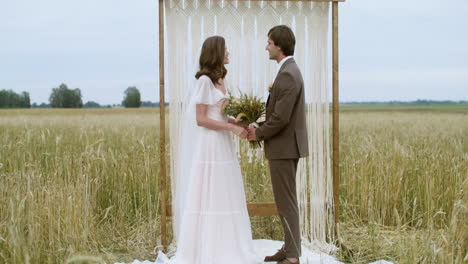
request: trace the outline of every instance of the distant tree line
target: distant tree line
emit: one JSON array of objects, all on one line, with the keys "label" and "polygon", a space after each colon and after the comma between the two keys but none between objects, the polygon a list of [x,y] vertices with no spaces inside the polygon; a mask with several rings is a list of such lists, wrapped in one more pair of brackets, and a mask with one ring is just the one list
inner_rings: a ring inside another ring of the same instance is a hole
[{"label": "distant tree line", "polygon": [[0,108],[30,108],[31,106],[30,100],[30,96],[28,92],[24,92],[20,94],[18,94],[11,90],[0,90]]},{"label": "distant tree line", "polygon": [[[23,92],[19,94],[11,90],[0,90],[0,108],[84,108],[110,108],[115,107],[138,108],[138,107],[159,108],[160,104],[159,102],[141,101],[141,95],[139,90],[134,86],[128,87],[124,92],[124,97],[121,104],[105,105],[101,105],[94,101],[89,101],[83,104],[81,91],[79,88],[69,89],[67,85],[63,83],[55,88],[53,88],[49,98],[49,102],[39,104],[35,103],[31,104],[30,100],[30,96],[28,92]],[[468,101],[463,100],[459,101],[443,100],[444,101],[430,100],[424,100],[420,99],[415,101],[389,101],[347,102],[340,102],[340,105],[424,105],[445,105],[468,104]],[[166,103],[164,104],[167,106],[170,104]]]},{"label": "distant tree line", "polygon": [[442,100],[444,101],[432,100],[424,100],[418,99],[420,100],[412,101],[379,101],[357,102],[340,102],[341,105],[451,105],[464,104],[468,104],[468,101],[460,100],[461,101]]},{"label": "distant tree line", "polygon": [[0,90],[0,108],[76,108],[103,108],[120,107],[137,108],[142,106],[145,107],[159,107],[159,103],[146,102],[142,102],[140,91],[134,86],[127,88],[124,93],[124,98],[121,104],[107,105],[101,105],[94,101],[89,101],[83,104],[81,91],[79,88],[69,89],[66,84],[62,83],[59,87],[53,88],[49,98],[49,102],[40,104],[34,103],[31,105],[29,93],[25,92],[18,94],[11,90]]},{"label": "distant tree line", "polygon": [[[142,102],[142,107],[154,108],[158,108],[160,107],[160,103],[159,102],[155,102],[147,101],[146,102]],[[167,103],[165,103],[165,106],[169,106],[169,104]]]},{"label": "distant tree line", "polygon": [[[102,105],[93,101],[87,101],[83,106],[83,108],[116,108],[125,107],[121,104],[112,104]],[[161,107],[159,102],[143,101],[142,102],[141,107],[146,108],[157,108]],[[50,104],[44,103],[39,104],[35,103],[31,104],[31,108],[51,108]],[[168,102],[167,104],[166,102],[165,107],[169,106]]]}]

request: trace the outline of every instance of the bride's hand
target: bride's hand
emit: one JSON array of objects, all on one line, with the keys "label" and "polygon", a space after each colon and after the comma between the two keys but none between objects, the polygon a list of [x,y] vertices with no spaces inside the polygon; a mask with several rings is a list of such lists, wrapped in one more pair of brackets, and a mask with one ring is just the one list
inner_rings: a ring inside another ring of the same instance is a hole
[{"label": "bride's hand", "polygon": [[237,126],[243,127],[243,128],[247,129],[248,127],[248,125],[244,123],[240,122],[237,122],[234,118],[230,117],[228,118],[228,122]]},{"label": "bride's hand", "polygon": [[248,132],[245,128],[235,125],[233,125],[231,130],[234,134],[238,136],[242,139],[246,139],[248,134]]},{"label": "bride's hand", "polygon": [[243,127],[245,129],[249,128],[248,127],[248,125],[244,123],[237,123],[237,125]]}]

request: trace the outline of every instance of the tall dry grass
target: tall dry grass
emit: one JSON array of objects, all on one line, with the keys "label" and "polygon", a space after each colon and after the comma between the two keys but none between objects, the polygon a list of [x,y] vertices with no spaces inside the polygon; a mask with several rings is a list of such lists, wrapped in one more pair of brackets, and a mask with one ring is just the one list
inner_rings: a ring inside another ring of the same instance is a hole
[{"label": "tall dry grass", "polygon": [[89,110],[17,110],[0,112],[0,167],[0,263],[62,263],[69,257],[76,254],[93,254],[106,258],[107,253],[114,255],[120,252],[130,252],[148,258],[159,232],[159,221],[158,178],[159,168],[157,156],[159,152],[158,135],[159,127],[155,112],[146,110]]},{"label": "tall dry grass", "polygon": [[364,111],[345,111],[342,116],[341,151],[341,189],[340,198],[342,205],[341,229],[343,237],[352,244],[357,252],[355,257],[343,256],[347,260],[362,263],[384,257],[402,263],[462,263],[467,260],[468,236],[467,222],[468,210],[468,111],[466,107],[451,108],[439,107],[432,109],[419,109],[415,107],[398,111],[380,111],[378,107]]},{"label": "tall dry grass", "polygon": [[[153,259],[159,235],[159,136],[158,109],[101,109],[93,110],[0,110],[0,263],[63,263],[75,256],[88,255],[107,262],[140,259]],[[354,250],[354,256],[339,253],[340,260],[361,263],[383,258],[402,263],[462,263],[467,260],[467,247],[468,133],[468,110],[464,108],[438,110],[429,108],[422,111],[367,108],[344,109],[341,118],[341,203],[340,234]],[[241,159],[248,200],[252,202],[273,201],[267,164],[248,163],[244,154]],[[282,237],[280,222],[274,217],[252,217],[253,237],[278,239]]]}]

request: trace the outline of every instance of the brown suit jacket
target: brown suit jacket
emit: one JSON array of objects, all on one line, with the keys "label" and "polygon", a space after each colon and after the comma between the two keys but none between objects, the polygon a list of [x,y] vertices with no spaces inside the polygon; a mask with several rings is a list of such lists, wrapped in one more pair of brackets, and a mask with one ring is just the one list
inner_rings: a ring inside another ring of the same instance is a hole
[{"label": "brown suit jacket", "polygon": [[301,73],[294,59],[290,58],[284,62],[279,71],[275,80],[266,104],[266,120],[256,131],[257,140],[264,141],[265,154],[267,159],[296,159],[308,156],[308,144],[306,122],[304,85]]}]

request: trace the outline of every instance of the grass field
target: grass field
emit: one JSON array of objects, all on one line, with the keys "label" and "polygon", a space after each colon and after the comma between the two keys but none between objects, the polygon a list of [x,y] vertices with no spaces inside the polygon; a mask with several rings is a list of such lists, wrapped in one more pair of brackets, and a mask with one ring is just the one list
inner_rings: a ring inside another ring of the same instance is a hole
[{"label": "grass field", "polygon": [[[134,259],[155,259],[156,241],[160,235],[158,186],[159,162],[159,114],[158,109],[0,110],[0,263],[64,263],[69,259],[95,261],[130,261]],[[376,106],[372,107],[348,106],[342,108],[340,117],[341,177],[341,200],[340,234],[354,252],[352,256],[341,252],[337,255],[343,262],[366,263],[374,260],[385,259],[399,263],[467,263],[468,257],[468,105],[453,106]],[[248,164],[244,155],[241,160],[244,174],[248,201],[274,201],[265,164]],[[280,221],[274,217],[252,217],[254,238],[282,239]]]}]

